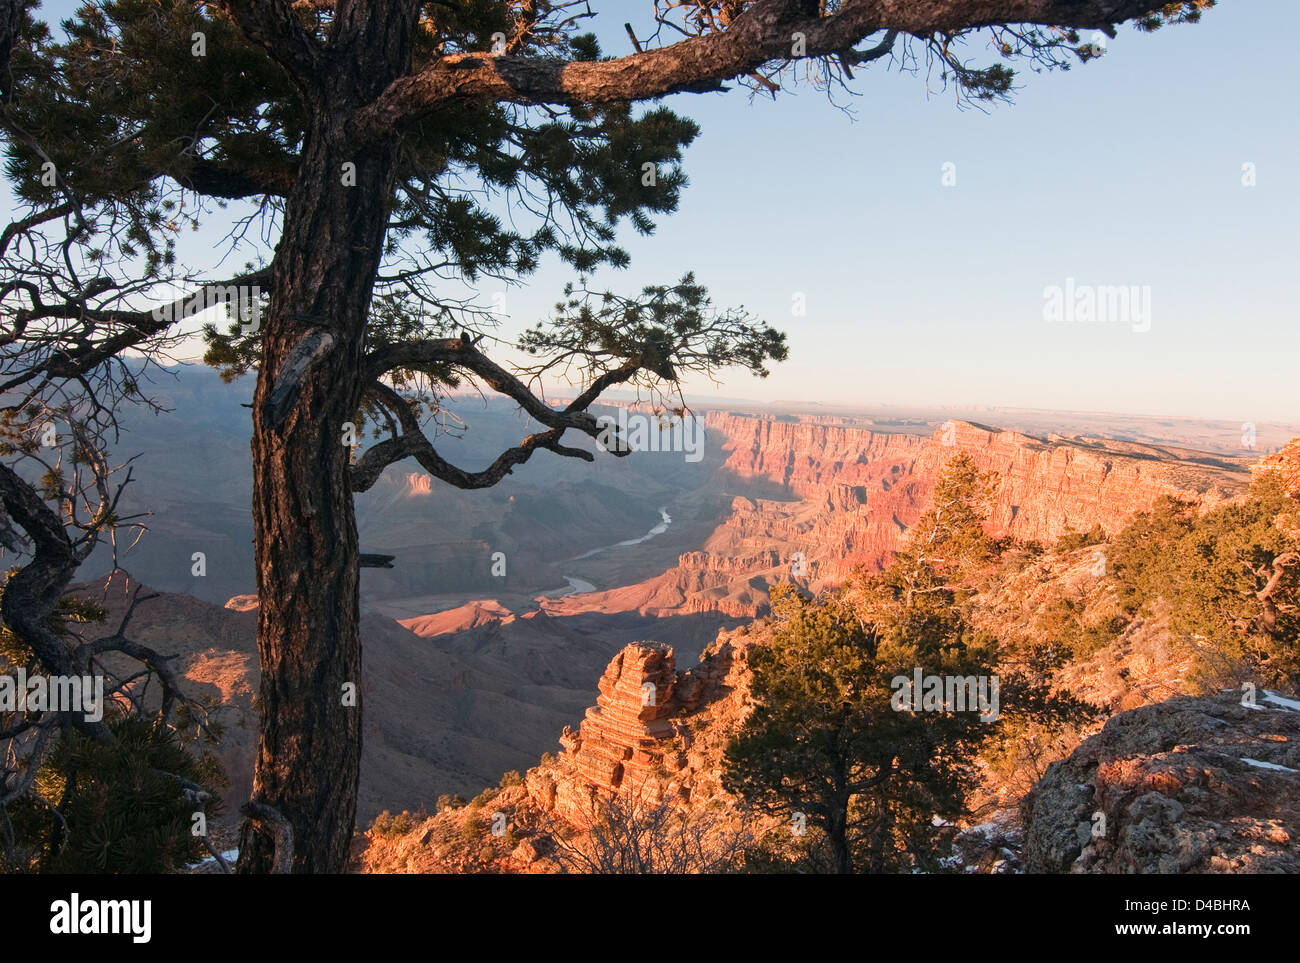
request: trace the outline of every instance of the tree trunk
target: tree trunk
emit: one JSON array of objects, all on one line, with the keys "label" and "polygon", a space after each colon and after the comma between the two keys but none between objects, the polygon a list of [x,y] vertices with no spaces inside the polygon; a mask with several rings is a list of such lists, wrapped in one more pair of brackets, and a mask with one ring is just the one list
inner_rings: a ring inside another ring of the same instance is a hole
[{"label": "tree trunk", "polygon": [[[367,313],[385,231],[396,166],[396,137],[362,151],[351,150],[343,126],[352,109],[374,97],[408,62],[415,11],[407,18],[373,17],[354,42],[332,53],[318,90],[308,92],[310,118],[298,179],[287,201],[283,233],[276,252],[253,411],[253,508],[259,602],[258,631],[261,730],[251,798],[281,814],[293,830],[295,873],[343,872],[354,827],[361,749],[361,648],[359,636],[359,552],[349,475],[350,449],[344,442],[345,423],[356,421],[362,387],[360,373]],[[251,820],[241,828],[239,872],[270,872],[274,864],[273,836]],[[295,388],[276,377],[304,338],[320,347]]]},{"label": "tree trunk", "polygon": [[848,807],[849,801],[846,793],[842,798],[838,797],[832,802],[828,821],[827,832],[835,864],[835,873],[840,874],[853,874],[855,869],[847,837]]}]

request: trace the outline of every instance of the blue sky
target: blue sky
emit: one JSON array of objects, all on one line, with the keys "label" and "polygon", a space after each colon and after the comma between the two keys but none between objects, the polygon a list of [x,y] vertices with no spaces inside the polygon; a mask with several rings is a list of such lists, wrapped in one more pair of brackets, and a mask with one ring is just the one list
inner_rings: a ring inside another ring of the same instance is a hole
[{"label": "blue sky", "polygon": [[[1104,57],[1063,74],[1026,76],[1013,105],[961,112],[943,92],[927,92],[923,78],[870,70],[860,75],[854,123],[812,91],[766,103],[734,95],[678,96],[671,103],[699,121],[704,133],[686,159],[691,182],[678,215],[664,223],[654,240],[632,242],[634,273],[652,278],[693,266],[721,303],[742,303],[790,331],[792,359],[765,382],[734,380],[722,391],[752,397],[833,402],[961,403],[1192,415],[1246,421],[1296,417],[1300,347],[1296,287],[1300,263],[1300,140],[1287,82],[1290,38],[1300,26],[1300,5],[1276,0],[1225,0],[1199,23],[1143,34],[1123,28]],[[1043,319],[1043,288],[1072,277],[1080,284],[1151,286],[1151,326],[1144,334],[1121,324],[1047,324]],[[794,291],[807,293],[807,317],[790,317]],[[941,186],[943,163],[956,164],[956,187]],[[1242,164],[1255,163],[1256,187],[1242,187]]]},{"label": "blue sky", "polygon": [[[1300,139],[1289,87],[1293,38],[1300,33],[1300,5],[1284,0],[1223,0],[1200,23],[1143,34],[1123,27],[1103,58],[1060,75],[1022,74],[1014,104],[961,111],[950,93],[927,88],[925,78],[872,67],[857,74],[854,121],[813,90],[751,101],[747,93],[675,96],[666,102],[699,122],[704,132],[685,157],[690,182],[679,209],[649,239],[625,232],[632,268],[598,273],[594,283],[626,292],[694,270],[720,305],[742,305],[789,333],[791,358],[764,381],[736,374],[718,388],[692,383],[692,395],[872,404],[976,404],[1197,416],[1233,421],[1298,420],[1296,360],[1300,355],[1295,279],[1300,258]],[[1149,288],[1150,330],[1115,322],[1048,323],[1044,318],[1044,288],[1074,284]],[[550,261],[507,301],[513,329],[544,317],[571,272]],[[627,52],[623,21],[646,25],[649,0],[600,1],[596,26],[610,54]],[[1242,164],[1254,164],[1256,186],[1242,186]],[[955,164],[956,186],[940,183],[945,163]],[[806,316],[791,315],[796,293],[806,298]],[[217,243],[216,221],[198,243]],[[50,15],[71,5],[45,4]]]}]

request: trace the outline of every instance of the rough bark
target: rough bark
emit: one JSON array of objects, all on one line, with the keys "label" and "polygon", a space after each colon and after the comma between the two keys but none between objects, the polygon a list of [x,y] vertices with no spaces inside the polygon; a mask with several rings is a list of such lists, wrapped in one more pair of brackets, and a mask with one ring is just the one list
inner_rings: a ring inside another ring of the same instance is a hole
[{"label": "rough bark", "polygon": [[849,798],[847,794],[837,793],[830,803],[830,810],[827,828],[827,833],[837,874],[850,875],[854,873],[854,865],[847,837],[848,812]]},{"label": "rough bark", "polygon": [[[358,594],[359,552],[343,426],[355,418],[361,396],[365,323],[392,193],[397,154],[395,135],[355,150],[344,132],[342,118],[373,97],[409,62],[414,9],[404,16],[369,14],[341,48],[319,53],[328,59],[317,79],[299,177],[287,200],[284,228],[275,259],[254,408],[254,523],[258,582],[261,732],[253,786],[253,802],[279,811],[292,829],[294,873],[342,872],[354,826],[361,748],[361,655]],[[239,872],[272,872],[275,868],[275,841],[251,820],[242,829]],[[307,370],[301,366],[304,342],[316,348],[328,340],[328,350],[312,351]],[[355,706],[343,704],[346,685],[356,686]]]}]

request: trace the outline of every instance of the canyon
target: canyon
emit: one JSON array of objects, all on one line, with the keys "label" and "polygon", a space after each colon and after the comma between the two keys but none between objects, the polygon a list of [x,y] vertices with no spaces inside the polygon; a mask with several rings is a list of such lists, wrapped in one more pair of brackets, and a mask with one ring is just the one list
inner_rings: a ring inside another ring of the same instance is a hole
[{"label": "canyon", "polygon": [[[614,774],[610,753],[632,749],[631,775],[644,775],[646,746],[601,741],[633,730],[616,702],[583,719],[597,685],[605,686],[611,663],[631,643],[672,647],[672,665],[689,666],[766,609],[768,585],[787,578],[814,590],[841,582],[859,565],[870,572],[887,563],[926,504],[941,466],[959,449],[999,476],[990,529],[1015,539],[1050,542],[1067,531],[1113,530],[1166,493],[1213,505],[1243,488],[1252,457],[1086,435],[1036,437],[961,421],[887,423],[860,416],[711,410],[704,413],[704,453],[695,464],[672,452],[646,452],[574,466],[565,458],[536,463],[487,493],[460,493],[397,466],[358,505],[363,548],[398,556],[393,570],[363,570],[364,701],[367,709],[359,815],[364,824],[382,810],[415,809],[446,793],[475,794],[508,770],[528,770],[568,727],[575,767]],[[196,692],[210,699],[227,732],[219,751],[232,781],[226,797],[231,812],[247,797],[256,733],[255,597],[247,580],[208,561],[218,581],[189,579],[188,544],[171,545],[181,525],[195,531],[213,520],[202,510],[173,511],[163,499],[154,530],[122,565],[162,594],[139,608],[134,624],[144,639],[177,654]],[[717,655],[681,681],[662,663],[663,703],[679,712],[733,670]],[[514,414],[490,408],[476,424],[479,456],[516,431]],[[668,794],[693,789],[709,768],[689,745]],[[109,602],[111,620],[129,582],[119,572],[84,589]],[[232,476],[217,473],[206,483],[209,494],[240,494]],[[197,582],[209,597],[216,587],[238,586],[221,607],[198,597]],[[180,458],[159,485],[182,488]],[[509,561],[505,578],[490,574],[495,551]],[[169,544],[179,563],[147,554],[159,543]],[[574,816],[578,803],[557,788],[560,810]],[[652,764],[678,765],[672,752]],[[217,517],[236,517],[231,503]]]},{"label": "canyon", "polygon": [[[991,534],[1048,545],[1067,532],[1116,531],[1163,495],[1190,499],[1209,507],[1241,491],[1249,479],[1249,458],[1086,436],[1037,438],[960,421],[942,423],[929,435],[817,419],[775,418],[711,410],[705,418],[710,437],[724,453],[716,487],[731,496],[729,510],[698,549],[680,554],[668,570],[642,582],[548,603],[548,613],[637,611],[643,614],[719,612],[734,618],[751,618],[765,611],[766,585],[788,578],[814,591],[844,581],[857,567],[877,572],[904,542],[907,531],[926,506],[941,468],[956,451],[967,451],[981,469],[998,475],[989,524]],[[598,585],[599,572],[579,572]]]},{"label": "canyon", "polygon": [[[1000,808],[955,836],[952,865],[967,872],[1105,873],[1294,873],[1298,867],[1294,841],[1300,831],[1300,701],[1264,691],[1258,704],[1244,705],[1236,692],[1202,697],[1176,696],[1119,712],[1049,768],[1015,808]],[[600,820],[638,818],[650,826],[665,808],[682,815],[699,832],[690,839],[704,854],[775,828],[783,820],[739,811],[719,783],[726,743],[742,722],[750,700],[748,654],[766,638],[762,629],[723,634],[695,667],[677,671],[671,649],[654,643],[633,643],[616,655],[599,681],[599,695],[576,731],[566,727],[560,738],[561,751],[465,804],[393,823],[376,823],[357,852],[356,869],[374,873],[549,873],[575,871],[571,855]],[[492,822],[511,829],[501,835],[490,830]],[[1106,653],[1124,662],[1122,651]]]}]

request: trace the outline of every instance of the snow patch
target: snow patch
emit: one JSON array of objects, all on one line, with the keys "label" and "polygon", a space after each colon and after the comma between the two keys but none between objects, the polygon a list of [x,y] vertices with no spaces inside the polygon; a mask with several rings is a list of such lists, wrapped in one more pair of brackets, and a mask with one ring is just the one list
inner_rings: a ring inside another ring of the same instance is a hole
[{"label": "snow patch", "polygon": [[1294,772],[1300,772],[1300,770],[1295,769],[1276,764],[1245,757],[1241,757],[1241,761],[1249,765],[1260,768],[1277,771]]},{"label": "snow patch", "polygon": [[1265,690],[1263,697],[1264,701],[1270,702],[1282,707],[1284,711],[1300,711],[1300,701],[1283,697],[1275,693]]}]

